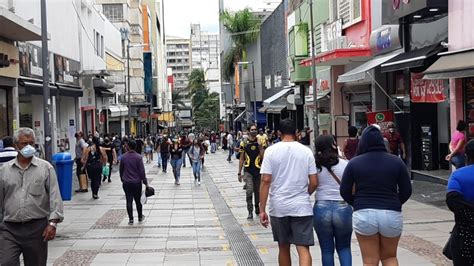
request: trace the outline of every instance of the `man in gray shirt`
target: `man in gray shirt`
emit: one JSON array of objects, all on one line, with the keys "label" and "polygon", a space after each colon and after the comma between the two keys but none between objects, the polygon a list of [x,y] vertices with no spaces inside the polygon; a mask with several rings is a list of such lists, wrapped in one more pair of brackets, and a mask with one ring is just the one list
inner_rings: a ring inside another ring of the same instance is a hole
[{"label": "man in gray shirt", "polygon": [[55,170],[50,163],[34,156],[35,135],[33,130],[29,128],[20,128],[14,134],[14,140],[18,153],[17,158],[4,164],[0,169],[0,231],[1,235],[0,256],[0,265],[19,265],[19,257],[22,252],[25,265],[46,265],[48,241],[55,238],[57,224],[63,220],[63,203],[61,198]]},{"label": "man in gray shirt", "polygon": [[[75,133],[76,142],[75,151],[76,172],[76,174],[78,179],[78,183],[81,184],[80,175],[84,174],[83,167],[84,166],[81,160],[83,153],[84,149],[89,146],[88,145],[85,141],[83,137],[83,133],[82,132],[79,132]],[[75,192],[88,192],[88,190],[86,189],[82,189],[80,186],[79,189],[75,190]]]}]

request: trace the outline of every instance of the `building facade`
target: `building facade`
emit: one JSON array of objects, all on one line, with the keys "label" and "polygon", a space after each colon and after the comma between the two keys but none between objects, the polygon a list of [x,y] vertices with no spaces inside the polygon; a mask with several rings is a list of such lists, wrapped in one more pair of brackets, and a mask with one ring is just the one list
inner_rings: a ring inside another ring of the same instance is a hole
[{"label": "building facade", "polygon": [[188,82],[189,76],[191,72],[191,50],[190,39],[183,38],[174,36],[166,36],[166,41],[167,67],[172,69],[174,80],[174,89],[181,91],[187,90],[188,86]]}]

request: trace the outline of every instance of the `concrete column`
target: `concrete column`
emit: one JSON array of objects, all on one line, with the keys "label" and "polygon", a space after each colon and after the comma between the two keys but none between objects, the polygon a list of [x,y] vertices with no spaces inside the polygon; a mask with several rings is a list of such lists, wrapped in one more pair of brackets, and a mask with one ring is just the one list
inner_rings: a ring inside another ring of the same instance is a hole
[{"label": "concrete column", "polygon": [[450,79],[449,83],[450,89],[450,111],[451,129],[451,133],[455,133],[458,120],[465,120],[464,112],[463,89],[463,79]]}]

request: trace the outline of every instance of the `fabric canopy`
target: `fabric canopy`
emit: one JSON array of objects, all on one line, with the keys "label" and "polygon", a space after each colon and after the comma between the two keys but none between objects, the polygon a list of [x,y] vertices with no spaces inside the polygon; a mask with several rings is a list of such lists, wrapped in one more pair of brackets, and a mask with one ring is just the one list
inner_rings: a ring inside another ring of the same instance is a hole
[{"label": "fabric canopy", "polygon": [[354,82],[364,80],[366,76],[366,72],[397,56],[400,52],[398,50],[397,52],[388,54],[386,55],[376,57],[368,61],[352,70],[341,75],[339,77],[337,82],[340,83]]},{"label": "fabric canopy", "polygon": [[442,51],[446,49],[442,46],[438,44],[429,46],[404,53],[402,53],[391,59],[381,65],[381,72],[391,72],[405,69],[421,67],[425,67],[431,65],[437,58],[437,54]]},{"label": "fabric canopy", "polygon": [[425,76],[422,78],[427,79],[438,79],[461,78],[474,76],[474,49],[473,49],[462,52],[458,51],[442,53],[439,54],[441,57],[431,66],[424,72]]},{"label": "fabric canopy", "polygon": [[270,103],[274,102],[279,99],[289,94],[293,91],[293,87],[289,87],[291,88],[285,88],[282,90],[276,93],[272,96],[263,101],[264,105],[272,104]]}]

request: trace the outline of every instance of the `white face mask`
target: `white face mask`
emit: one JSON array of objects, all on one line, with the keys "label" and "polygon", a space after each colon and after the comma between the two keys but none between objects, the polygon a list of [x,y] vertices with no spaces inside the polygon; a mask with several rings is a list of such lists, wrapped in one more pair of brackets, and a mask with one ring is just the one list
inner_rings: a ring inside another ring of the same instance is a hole
[{"label": "white face mask", "polygon": [[22,149],[20,151],[21,155],[25,158],[29,158],[33,157],[36,152],[36,150],[33,146],[29,145],[26,146]]}]

